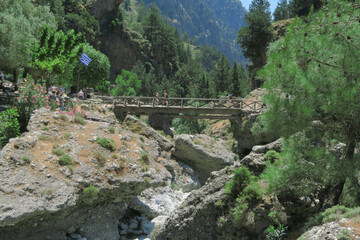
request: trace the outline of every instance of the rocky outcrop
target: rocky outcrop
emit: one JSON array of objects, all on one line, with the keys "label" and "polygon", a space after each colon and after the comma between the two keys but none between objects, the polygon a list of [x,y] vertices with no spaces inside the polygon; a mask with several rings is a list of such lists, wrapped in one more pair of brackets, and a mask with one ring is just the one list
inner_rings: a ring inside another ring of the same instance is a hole
[{"label": "rocky outcrop", "polygon": [[[260,109],[259,111],[254,113],[254,111],[248,108],[244,108],[244,117],[240,120],[232,120],[231,122],[233,130],[234,137],[238,143],[237,152],[240,154],[247,154],[251,150],[253,146],[258,145],[269,143],[276,140],[279,136],[270,135],[265,133],[257,134],[253,133],[251,130],[258,117],[262,114],[265,108]],[[266,90],[259,88],[251,92],[244,100],[245,104],[252,103],[256,101],[258,106],[263,104],[263,97],[266,93]]]},{"label": "rocky outcrop", "polygon": [[190,135],[182,134],[175,139],[175,147],[172,152],[172,155],[178,159],[185,162],[194,168],[194,169],[198,175],[200,182],[204,184],[212,171],[216,171],[224,168],[224,167],[232,165],[237,159],[237,156],[233,153],[227,150],[223,144],[224,142],[223,140],[219,139],[216,140],[206,135]]},{"label": "rocky outcrop", "polygon": [[326,223],[320,226],[316,226],[312,228],[303,234],[299,239],[300,240],[326,240],[349,239],[356,239],[356,240],[360,239],[359,232],[359,230],[356,223],[352,220],[344,218],[337,222],[332,222]]},{"label": "rocky outcrop", "polygon": [[[85,121],[86,125],[75,122],[73,116],[43,109],[35,111],[28,126],[29,131],[18,138],[13,139],[0,151],[0,239],[64,239],[68,236],[78,234],[90,240],[95,239],[120,239],[118,227],[119,220],[125,212],[132,200],[144,190],[150,187],[163,186],[171,181],[172,177],[165,167],[157,163],[160,155],[161,149],[157,142],[132,132],[117,123],[113,124],[106,121]],[[96,138],[105,138],[114,142],[114,148],[111,152],[96,142]],[[65,156],[71,163],[65,163],[60,161],[61,156]],[[112,117],[105,114],[106,118]]]},{"label": "rocky outcrop", "polygon": [[240,164],[247,167],[250,170],[256,175],[260,175],[262,173],[266,166],[266,162],[265,155],[267,151],[273,150],[277,152],[281,152],[281,143],[282,139],[279,139],[271,143],[264,145],[258,145],[253,147],[251,152],[240,161]]},{"label": "rocky outcrop", "polygon": [[168,139],[157,132],[152,128],[148,126],[139,120],[130,115],[127,115],[124,122],[132,132],[135,132],[142,135],[154,140],[158,143],[161,149],[165,151],[168,151],[172,149],[173,145]]}]

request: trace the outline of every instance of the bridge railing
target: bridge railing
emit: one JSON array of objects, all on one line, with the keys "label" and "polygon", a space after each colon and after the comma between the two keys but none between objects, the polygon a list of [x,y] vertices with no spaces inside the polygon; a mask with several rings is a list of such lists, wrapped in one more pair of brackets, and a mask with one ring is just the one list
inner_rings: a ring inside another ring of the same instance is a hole
[{"label": "bridge railing", "polygon": [[226,99],[226,98],[209,99],[203,98],[168,98],[158,97],[160,98],[152,97],[144,97],[122,96],[115,96],[113,97],[100,97],[103,101],[107,103],[111,103],[115,105],[126,106],[150,107],[175,108],[205,108],[222,109],[227,108],[249,110],[254,110],[252,111],[260,110],[264,107],[261,101],[255,101],[249,102],[239,98]]}]

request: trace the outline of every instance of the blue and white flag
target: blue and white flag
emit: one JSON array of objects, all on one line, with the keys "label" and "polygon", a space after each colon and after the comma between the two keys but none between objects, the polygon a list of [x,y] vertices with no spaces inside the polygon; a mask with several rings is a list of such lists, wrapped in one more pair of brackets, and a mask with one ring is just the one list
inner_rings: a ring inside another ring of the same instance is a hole
[{"label": "blue and white flag", "polygon": [[86,66],[90,65],[88,64],[92,61],[84,52],[81,56],[80,61],[82,63]]}]

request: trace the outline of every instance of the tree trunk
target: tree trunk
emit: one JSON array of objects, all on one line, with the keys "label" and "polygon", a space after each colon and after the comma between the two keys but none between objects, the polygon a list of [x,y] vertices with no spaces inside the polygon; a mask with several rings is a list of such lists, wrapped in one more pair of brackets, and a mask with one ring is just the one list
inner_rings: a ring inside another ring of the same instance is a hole
[{"label": "tree trunk", "polygon": [[17,84],[18,74],[18,73],[17,69],[14,69],[13,74],[13,83],[16,84]]}]

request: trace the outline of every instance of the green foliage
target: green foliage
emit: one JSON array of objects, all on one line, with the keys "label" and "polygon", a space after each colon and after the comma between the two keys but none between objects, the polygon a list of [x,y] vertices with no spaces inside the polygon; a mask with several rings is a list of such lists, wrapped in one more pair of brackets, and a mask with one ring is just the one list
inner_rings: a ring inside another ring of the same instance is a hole
[{"label": "green foliage", "polygon": [[75,61],[73,65],[74,68],[72,81],[70,83],[73,85],[91,87],[96,88],[100,91],[107,93],[106,87],[106,83],[109,77],[110,71],[110,63],[108,57],[88,44],[85,44],[83,48],[83,52],[87,54],[91,60],[92,60],[88,66],[84,66],[80,61]]},{"label": "green foliage", "polygon": [[145,151],[141,151],[140,161],[144,164],[149,164],[149,156],[147,152]]},{"label": "green foliage", "polygon": [[13,0],[1,0],[0,5],[2,9],[0,13],[0,63],[1,69],[9,72],[28,65],[31,60],[32,51],[30,50],[32,45],[37,41],[39,32],[44,25],[49,25],[55,28],[56,24],[54,15],[49,11],[49,7],[39,6],[35,6],[31,1],[25,0],[11,1]]},{"label": "green foliage", "polygon": [[240,46],[243,51],[244,56],[250,59],[252,63],[252,69],[256,69],[261,67],[265,65],[266,61],[266,53],[267,47],[272,38],[271,15],[270,8],[269,10],[270,5],[267,0],[253,0],[249,7],[249,12],[245,15],[245,19],[247,26],[240,29],[237,40]]},{"label": "green foliage", "polygon": [[323,212],[317,214],[308,220],[304,227],[305,230],[311,228],[311,227],[323,224],[334,221],[338,221],[344,218],[353,219],[358,219],[360,215],[360,207],[350,208],[348,208],[342,205],[336,205],[332,207],[327,209]]},{"label": "green foliage", "polygon": [[19,115],[16,109],[8,109],[4,112],[0,112],[0,149],[1,149],[8,143],[9,139],[14,138],[20,135],[20,126],[18,120]]},{"label": "green foliage", "polygon": [[64,136],[64,137],[66,140],[70,139],[71,135],[70,133],[66,133]]},{"label": "green foliage", "polygon": [[99,190],[95,187],[93,185],[89,185],[89,186],[83,189],[83,196],[86,198],[94,198],[98,196],[99,192]]},{"label": "green foliage", "polygon": [[211,82],[212,96],[214,97],[218,97],[220,93],[228,92],[232,90],[233,90],[231,86],[231,69],[229,60],[228,60],[223,54],[216,64],[214,69],[212,72],[212,77],[213,81]]},{"label": "green foliage", "polygon": [[319,9],[322,4],[323,1],[321,0],[290,0],[289,7],[289,9],[291,16],[295,16],[297,15],[301,16],[309,14],[312,6],[316,9]]},{"label": "green foliage", "polygon": [[290,18],[290,10],[289,5],[287,0],[280,0],[277,4],[277,6],[275,10],[273,16],[274,14],[274,21],[277,21],[286,19]]},{"label": "green foliage", "polygon": [[98,138],[96,141],[98,144],[104,148],[105,148],[111,151],[115,151],[116,150],[116,146],[114,140],[106,138]]},{"label": "green foliage", "polygon": [[287,227],[280,224],[278,227],[271,225],[265,230],[266,235],[266,239],[269,240],[285,240],[286,238],[286,233]]},{"label": "green foliage", "polygon": [[111,92],[113,96],[136,96],[141,87],[141,82],[138,78],[136,73],[134,73],[124,70],[123,69],[121,75],[118,75],[116,79],[116,86]]},{"label": "green foliage", "polygon": [[145,182],[145,183],[150,184],[151,179],[149,177],[145,177],[143,178]]},{"label": "green foliage", "polygon": [[83,125],[87,124],[86,120],[82,117],[80,116],[75,116],[74,121],[75,123]]},{"label": "green foliage", "polygon": [[62,149],[57,148],[59,149],[56,149],[52,151],[53,153],[54,154],[58,156],[62,156],[66,154],[65,153]]},{"label": "green foliage", "polygon": [[37,109],[47,106],[48,98],[46,95],[46,89],[42,86],[33,82],[31,78],[29,80],[19,87],[19,96],[16,103],[19,115],[20,131],[22,132],[26,130],[31,114]]},{"label": "green foliage", "polygon": [[236,198],[239,194],[239,193],[243,191],[246,186],[252,181],[253,181],[255,177],[252,174],[246,167],[241,167],[237,169],[236,169],[232,178],[232,180],[225,185],[225,192],[229,194],[234,198]]},{"label": "green foliage", "polygon": [[30,163],[31,161],[29,157],[23,157],[23,161],[26,163]]},{"label": "green foliage", "polygon": [[[269,46],[268,63],[263,70],[260,77],[266,79],[265,85],[269,93],[264,99],[269,109],[262,117],[262,124],[267,132],[283,136],[288,139],[287,151],[282,153],[277,165],[282,167],[271,166],[265,171],[266,177],[273,189],[278,191],[292,193],[298,196],[302,194],[308,194],[320,186],[332,185],[338,182],[344,182],[349,177],[354,176],[359,169],[358,158],[354,148],[359,141],[360,132],[359,111],[354,110],[354,106],[360,106],[360,84],[359,80],[360,70],[356,63],[360,57],[360,53],[357,49],[360,44],[360,34],[358,22],[349,20],[358,17],[359,9],[353,7],[353,3],[346,1],[329,1],[323,6],[328,10],[311,13],[303,20],[296,18],[290,27],[287,36]],[[336,156],[325,148],[331,148],[333,138],[346,144],[345,150]],[[355,194],[354,202],[360,202],[359,194]],[[293,133],[304,131],[299,135],[290,137]],[[359,189],[358,183],[354,182],[355,189]]]},{"label": "green foliage", "polygon": [[46,78],[48,86],[50,79],[52,75],[61,74],[70,70],[72,70],[72,64],[77,61],[83,51],[82,37],[81,33],[75,34],[73,28],[65,33],[62,31],[56,31],[55,29],[45,25],[42,29],[40,36],[40,40],[36,43],[34,47],[34,51],[32,63],[32,67],[38,69],[41,73],[41,77]]},{"label": "green foliage", "polygon": [[172,126],[174,127],[176,133],[179,134],[199,134],[209,126],[209,123],[205,121],[201,120],[189,119],[178,118],[174,118],[172,122]]},{"label": "green foliage", "polygon": [[265,161],[267,162],[269,161],[270,163],[274,163],[275,161],[279,159],[280,155],[279,153],[273,150],[270,150],[269,152],[268,150],[264,156]]},{"label": "green foliage", "polygon": [[58,163],[63,166],[68,165],[72,165],[72,159],[69,155],[65,154],[63,155],[59,158]]},{"label": "green foliage", "polygon": [[67,122],[69,120],[67,116],[63,114],[61,114],[59,118],[60,118],[60,120]]}]

